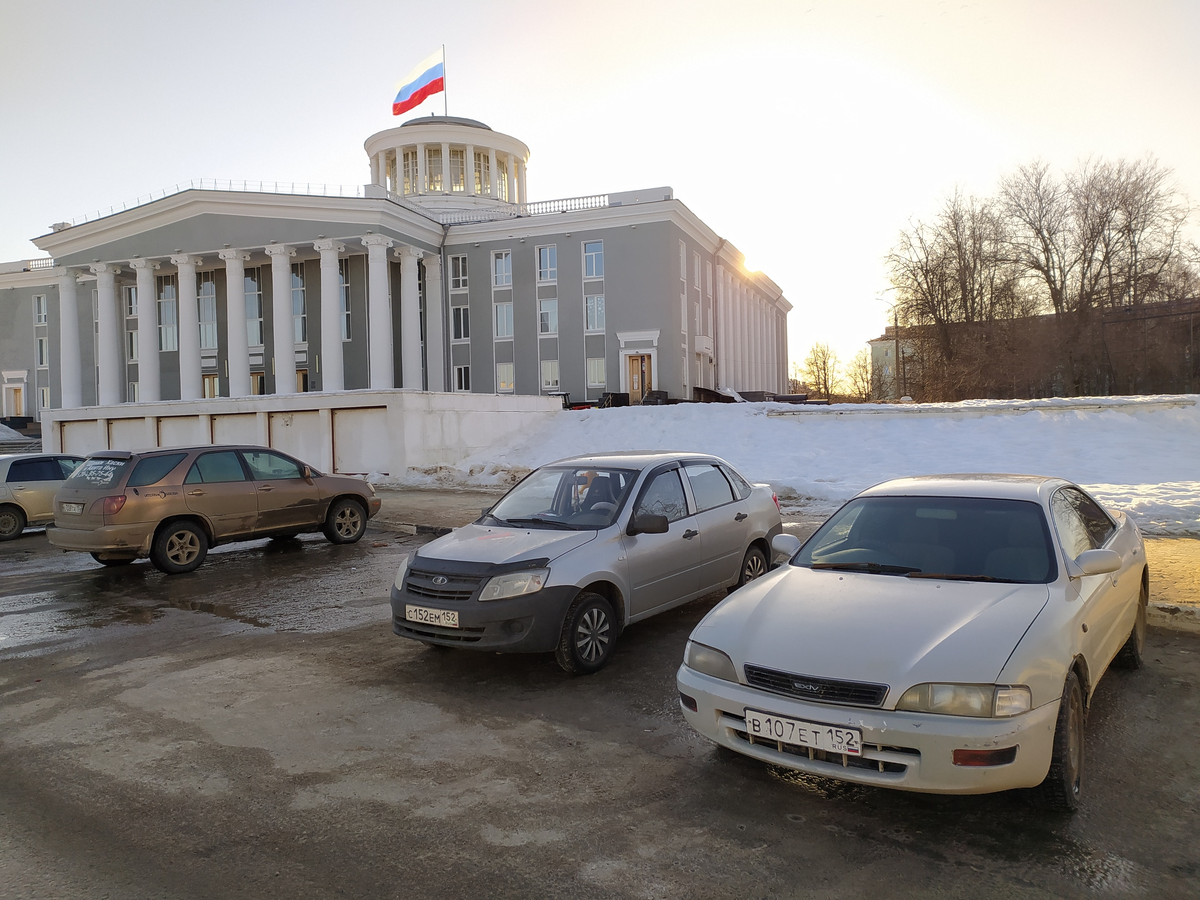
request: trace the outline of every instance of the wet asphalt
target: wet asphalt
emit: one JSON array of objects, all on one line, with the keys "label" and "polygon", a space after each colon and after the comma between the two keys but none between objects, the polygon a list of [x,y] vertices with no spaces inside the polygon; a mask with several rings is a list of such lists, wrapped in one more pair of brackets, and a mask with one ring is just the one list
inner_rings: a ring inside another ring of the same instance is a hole
[{"label": "wet asphalt", "polygon": [[1151,628],[1146,668],[1105,675],[1089,712],[1084,806],[1075,816],[1046,815],[1021,796],[939,797],[846,786],[723,755],[688,729],[679,714],[673,678],[689,631],[719,597],[711,596],[628,629],[609,667],[591,678],[567,678],[549,656],[508,656],[428,649],[391,635],[386,594],[402,557],[427,540],[374,529],[358,546],[334,547],[318,537],[220,547],[193,575],[165,577],[145,563],[107,570],[84,555],[57,553],[37,531],[0,546],[0,898],[425,897],[833,898],[926,897],[1200,897],[1199,636]]}]

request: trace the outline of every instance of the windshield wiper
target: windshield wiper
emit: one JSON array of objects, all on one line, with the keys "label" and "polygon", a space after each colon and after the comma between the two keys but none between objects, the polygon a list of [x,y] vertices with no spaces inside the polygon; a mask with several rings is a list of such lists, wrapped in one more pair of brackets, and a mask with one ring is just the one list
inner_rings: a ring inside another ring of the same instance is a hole
[{"label": "windshield wiper", "polygon": [[510,525],[531,524],[549,526],[567,530],[577,530],[575,527],[567,523],[535,516],[522,518],[515,518],[504,520],[498,520]]},{"label": "windshield wiper", "polygon": [[840,563],[811,563],[811,569],[856,571],[860,571],[875,574],[899,574],[906,575],[920,572],[920,568],[897,565],[888,565],[875,562],[844,562]]},{"label": "windshield wiper", "polygon": [[928,573],[916,571],[908,574],[907,577],[916,578],[922,578],[942,580],[973,581],[997,583],[1023,583],[1016,580],[983,575],[976,575],[941,573]]}]

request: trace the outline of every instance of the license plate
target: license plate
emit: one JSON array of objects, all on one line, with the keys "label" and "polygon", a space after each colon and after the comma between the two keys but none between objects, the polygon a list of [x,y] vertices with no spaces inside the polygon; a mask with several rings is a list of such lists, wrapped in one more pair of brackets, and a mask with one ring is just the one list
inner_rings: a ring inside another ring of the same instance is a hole
[{"label": "license plate", "polygon": [[431,625],[453,628],[459,628],[458,611],[435,609],[410,605],[405,606],[405,620]]},{"label": "license plate", "polygon": [[84,503],[79,503],[65,502],[61,504],[64,513],[75,515],[79,515],[83,513]]},{"label": "license plate", "polygon": [[862,752],[862,737],[861,730],[792,719],[749,709],[745,709],[746,733],[755,741],[777,741],[821,750],[859,756]]}]

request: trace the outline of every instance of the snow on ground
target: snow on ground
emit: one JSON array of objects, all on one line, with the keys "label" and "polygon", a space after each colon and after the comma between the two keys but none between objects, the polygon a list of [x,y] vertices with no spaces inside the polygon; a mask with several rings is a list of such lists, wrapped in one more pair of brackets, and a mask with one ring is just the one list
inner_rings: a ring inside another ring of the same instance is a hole
[{"label": "snow on ground", "polygon": [[16,441],[25,439],[24,435],[0,423],[0,441]]},{"label": "snow on ground", "polygon": [[799,408],[783,404],[698,404],[564,412],[510,442],[464,460],[454,467],[408,472],[404,482],[470,486],[507,485],[538,465],[571,455],[628,449],[668,449],[707,452],[725,458],[753,481],[770,482],[787,508],[825,515],[864,487],[898,476],[935,473],[1000,472],[1057,475],[1082,484],[1106,504],[1130,512],[1146,534],[1200,535],[1200,406],[1195,395],[1134,398],[1084,398],[1031,401],[970,401],[958,404],[896,405],[845,405]]}]

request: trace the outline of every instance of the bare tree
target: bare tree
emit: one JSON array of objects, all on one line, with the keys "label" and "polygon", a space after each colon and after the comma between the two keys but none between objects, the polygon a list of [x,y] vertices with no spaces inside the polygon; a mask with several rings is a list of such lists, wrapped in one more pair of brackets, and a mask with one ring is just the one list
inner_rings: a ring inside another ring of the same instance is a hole
[{"label": "bare tree", "polygon": [[839,361],[836,354],[827,343],[817,343],[811,349],[804,363],[804,375],[807,382],[819,397],[831,399],[840,387]]},{"label": "bare tree", "polygon": [[846,367],[846,379],[851,396],[856,400],[864,402],[870,401],[873,397],[873,383],[872,376],[871,355],[868,349],[862,348],[854,357]]}]

